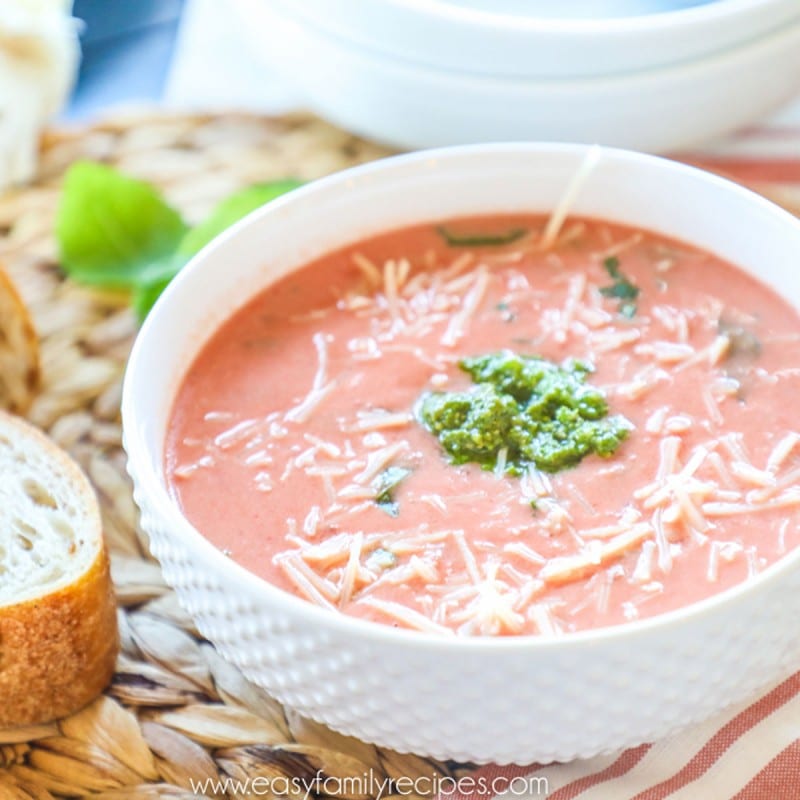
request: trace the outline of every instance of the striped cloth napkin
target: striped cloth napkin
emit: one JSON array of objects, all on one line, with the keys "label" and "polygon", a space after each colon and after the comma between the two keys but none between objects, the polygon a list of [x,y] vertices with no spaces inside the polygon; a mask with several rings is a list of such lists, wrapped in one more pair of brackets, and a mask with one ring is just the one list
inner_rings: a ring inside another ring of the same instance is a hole
[{"label": "striped cloth napkin", "polygon": [[681,159],[723,175],[746,185],[800,215],[800,102],[797,102],[773,124],[751,128],[728,140],[700,152],[676,156]]},{"label": "striped cloth napkin", "polygon": [[798,800],[800,796],[800,672],[767,691],[754,702],[733,707],[703,724],[690,728],[670,738],[610,755],[561,764],[502,767],[491,765],[482,768],[472,777],[478,788],[476,792],[441,795],[440,800],[634,800]]},{"label": "striped cloth napkin", "polygon": [[[800,800],[800,671],[752,701],[732,708],[703,724],[688,729],[668,739],[610,755],[560,764],[519,767],[484,766],[476,775],[477,792],[442,794],[438,800],[536,800],[541,797],[550,800]],[[679,155],[680,159],[738,181],[800,215],[800,113],[785,116],[786,122],[747,130],[726,142],[704,151]]]}]

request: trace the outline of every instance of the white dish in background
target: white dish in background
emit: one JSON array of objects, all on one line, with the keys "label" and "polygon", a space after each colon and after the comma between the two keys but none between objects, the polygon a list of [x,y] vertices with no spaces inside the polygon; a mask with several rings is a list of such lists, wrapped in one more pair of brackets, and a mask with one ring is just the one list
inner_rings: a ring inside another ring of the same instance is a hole
[{"label": "white dish in background", "polygon": [[554,140],[604,144],[662,153],[700,143],[762,118],[800,90],[800,21],[750,43],[698,61],[625,75],[580,79],[517,79],[477,76],[431,68],[361,48],[302,23],[261,0],[235,0],[254,52],[294,83],[312,110],[351,131],[398,147],[413,148],[504,140]]},{"label": "white dish in background", "polygon": [[553,0],[449,0],[450,5],[498,14],[556,19],[602,19],[640,16],[674,11],[721,1],[722,0],[560,0],[554,4]]},{"label": "white dish in background", "polygon": [[[587,155],[587,148],[573,145],[509,144],[423,152],[371,164],[314,182],[253,213],[197,255],[166,291],[146,321],[131,355],[123,393],[125,444],[144,527],[167,580],[204,635],[251,679],[289,706],[336,729],[397,750],[465,761],[530,763],[586,757],[653,740],[713,714],[795,669],[800,659],[800,550],[796,550],[748,581],[701,602],[650,619],[559,637],[452,638],[398,629],[331,612],[271,586],[222,554],[189,523],[166,488],[163,466],[165,431],[182,376],[216,328],[263,288],[317,256],[374,233],[422,221],[495,212],[552,210]],[[756,275],[800,309],[800,221],[768,201],[732,183],[684,165],[624,151],[604,150],[572,206],[574,214],[602,217],[691,242]]]},{"label": "white dish in background", "polygon": [[[702,58],[751,41],[792,24],[800,24],[799,0],[721,0],[671,12],[625,17],[604,17],[604,0],[588,0],[598,8],[597,19],[553,18],[552,11],[546,18],[535,15],[542,3],[568,11],[575,0],[536,0],[525,14],[519,14],[520,0],[472,0],[468,3],[453,0],[236,0],[253,34],[267,33],[262,24],[269,10],[294,19],[308,30],[371,50],[374,56],[399,58],[425,65],[483,76],[539,78],[554,77],[593,77],[654,68]],[[587,0],[581,0],[577,5],[585,8]]]}]

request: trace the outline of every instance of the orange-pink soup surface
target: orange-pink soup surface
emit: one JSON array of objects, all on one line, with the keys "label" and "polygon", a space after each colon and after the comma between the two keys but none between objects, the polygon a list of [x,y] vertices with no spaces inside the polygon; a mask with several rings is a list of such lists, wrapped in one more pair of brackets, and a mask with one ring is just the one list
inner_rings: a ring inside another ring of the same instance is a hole
[{"label": "orange-pink soup surface", "polygon": [[[465,635],[550,634],[616,624],[679,608],[744,581],[796,546],[800,529],[800,450],[796,404],[800,391],[799,313],[767,287],[717,257],[655,234],[593,220],[570,220],[553,247],[542,248],[543,216],[479,217],[448,223],[448,230],[499,234],[521,226],[529,233],[504,246],[449,246],[432,223],[394,231],[347,246],[297,270],[257,296],[216,331],[189,369],[177,397],[169,426],[165,465],[170,489],[195,527],[229,557],[275,585],[327,608],[397,626]],[[471,383],[458,366],[459,357],[505,350],[559,361],[572,356],[595,365],[589,381],[605,391],[611,413],[625,415],[635,427],[612,458],[587,457],[576,467],[549,476],[532,470],[520,478],[449,462],[437,439],[415,420],[414,407],[424,392],[463,389]],[[604,262],[612,255],[639,292],[631,318],[620,313],[620,301],[599,291],[612,282]],[[375,502],[377,477],[390,465],[412,470],[395,491],[396,518]]]}]

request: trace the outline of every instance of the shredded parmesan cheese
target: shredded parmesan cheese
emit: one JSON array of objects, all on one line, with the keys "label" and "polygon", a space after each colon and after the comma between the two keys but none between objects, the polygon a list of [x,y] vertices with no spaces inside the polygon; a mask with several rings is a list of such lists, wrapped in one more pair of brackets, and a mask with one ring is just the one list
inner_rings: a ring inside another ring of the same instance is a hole
[{"label": "shredded parmesan cheese", "polygon": [[351,255],[351,259],[354,264],[360,271],[366,280],[369,286],[374,289],[381,285],[381,273],[375,264],[368,258],[361,253],[356,252]]},{"label": "shredded parmesan cheese", "polygon": [[800,434],[793,431],[784,436],[776,445],[768,457],[766,469],[770,472],[774,473],[782,466],[800,443]]},{"label": "shredded parmesan cheese", "polygon": [[323,400],[332,392],[336,384],[332,382],[318,389],[312,389],[304,399],[303,401],[286,413],[284,419],[287,421],[302,423],[307,422],[313,413]]},{"label": "shredded parmesan cheese", "polygon": [[581,190],[599,162],[602,152],[601,148],[593,146],[587,152],[578,169],[568,185],[564,193],[556,205],[546,225],[539,245],[541,250],[548,250],[553,246],[570,211]]},{"label": "shredded parmesan cheese", "polygon": [[410,628],[429,633],[434,633],[446,636],[453,636],[453,630],[437,624],[424,615],[396,602],[383,600],[368,596],[360,600],[359,604],[373,609],[392,619],[402,623]]},{"label": "shredded parmesan cheese", "polygon": [[364,539],[363,532],[359,531],[352,538],[350,542],[349,557],[340,586],[339,606],[341,607],[350,601],[358,574]]},{"label": "shredded parmesan cheese", "polygon": [[368,455],[366,465],[363,470],[354,477],[355,483],[363,485],[370,482],[393,460],[402,453],[406,452],[409,448],[408,442],[404,441],[399,441],[372,452]]},{"label": "shredded parmesan cheese", "polygon": [[331,601],[336,599],[337,592],[335,588],[312,571],[306,568],[301,562],[287,558],[282,558],[277,562],[292,583],[304,597],[321,606],[333,610],[334,606]]},{"label": "shredded parmesan cheese", "polygon": [[539,578],[550,584],[558,585],[579,580],[596,571],[604,564],[623,555],[652,534],[653,528],[649,526],[636,526],[630,530],[602,542],[596,540],[590,543],[597,547],[587,547],[583,553],[551,559],[539,572]]},{"label": "shredded parmesan cheese", "polygon": [[488,271],[484,268],[479,268],[478,273],[473,286],[465,296],[461,308],[452,318],[441,340],[442,344],[452,348],[465,333],[466,327],[470,319],[477,311],[488,287],[490,278]]}]

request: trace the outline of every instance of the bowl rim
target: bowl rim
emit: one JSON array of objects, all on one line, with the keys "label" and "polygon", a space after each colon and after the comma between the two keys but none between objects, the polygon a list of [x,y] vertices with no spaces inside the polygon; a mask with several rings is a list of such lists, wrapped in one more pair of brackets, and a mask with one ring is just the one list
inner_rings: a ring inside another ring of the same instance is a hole
[{"label": "bowl rim", "polygon": [[589,18],[546,18],[515,14],[506,14],[470,7],[457,7],[454,3],[441,0],[381,0],[406,12],[437,17],[439,21],[452,24],[460,22],[498,30],[509,28],[526,33],[594,35],[627,35],[644,32],[649,29],[660,29],[659,33],[665,33],[665,26],[682,29],[703,24],[717,24],[721,21],[738,15],[762,10],[768,14],[768,5],[781,4],[784,0],[714,0],[695,6],[640,15],[593,19]]},{"label": "bowl rim", "polygon": [[[181,510],[164,483],[163,468],[156,469],[144,436],[136,401],[140,380],[148,375],[144,352],[152,338],[158,340],[170,306],[180,301],[187,274],[202,268],[207,259],[237,239],[244,231],[295,206],[301,209],[314,195],[341,184],[357,189],[359,182],[395,177],[396,171],[435,160],[437,164],[504,153],[530,157],[559,153],[581,156],[594,146],[607,158],[629,163],[646,163],[715,185],[719,190],[737,195],[755,208],[800,233],[800,219],[763,196],[728,179],[693,166],[662,157],[619,148],[556,142],[504,142],[435,148],[386,157],[318,178],[264,205],[230,227],[190,259],[179,275],[170,283],[143,324],[134,343],[125,372],[121,405],[124,445],[136,492],[145,495],[148,515],[155,511],[190,555],[195,550],[207,564],[211,564],[222,585],[243,587],[250,596],[259,595],[274,606],[284,606],[296,617],[306,617],[308,622],[354,639],[363,637],[399,646],[409,645],[421,649],[457,648],[461,650],[490,652],[510,650],[533,652],[587,647],[597,643],[619,643],[632,636],[658,633],[710,615],[729,604],[741,601],[800,566],[800,544],[753,577],[705,598],[650,617],[548,637],[535,634],[461,637],[401,628],[324,609],[265,580],[226,556],[196,529]],[[186,363],[191,365],[208,337],[193,349]],[[242,306],[253,293],[243,294]],[[285,274],[303,267],[302,261]]]}]

